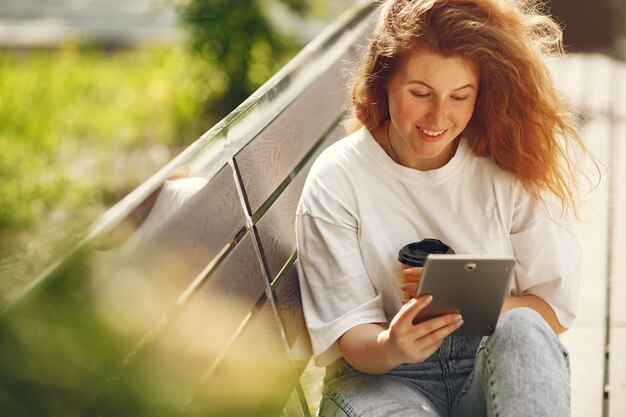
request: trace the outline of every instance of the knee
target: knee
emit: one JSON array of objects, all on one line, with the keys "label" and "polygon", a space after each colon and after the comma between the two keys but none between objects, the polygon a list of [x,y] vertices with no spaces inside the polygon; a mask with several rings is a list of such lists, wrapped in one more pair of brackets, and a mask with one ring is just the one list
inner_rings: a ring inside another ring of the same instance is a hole
[{"label": "knee", "polygon": [[530,308],[523,307],[521,308],[516,308],[502,315],[498,321],[497,330],[524,332],[543,332],[551,329],[547,323],[539,313]]},{"label": "knee", "polygon": [[518,308],[508,312],[501,316],[494,332],[488,339],[486,343],[491,345],[492,349],[496,347],[508,353],[543,350],[544,351],[552,346],[556,347],[559,343],[557,336],[540,314],[529,308]]},{"label": "knee", "polygon": [[533,310],[526,308],[519,308],[511,311],[501,316],[493,334],[484,340],[479,352],[481,363],[488,371],[484,375],[492,378],[495,374],[497,379],[505,380],[516,374],[521,380],[540,382],[537,378],[546,380],[557,381],[559,383],[547,385],[569,388],[569,361],[567,351],[551,328],[539,314]]}]

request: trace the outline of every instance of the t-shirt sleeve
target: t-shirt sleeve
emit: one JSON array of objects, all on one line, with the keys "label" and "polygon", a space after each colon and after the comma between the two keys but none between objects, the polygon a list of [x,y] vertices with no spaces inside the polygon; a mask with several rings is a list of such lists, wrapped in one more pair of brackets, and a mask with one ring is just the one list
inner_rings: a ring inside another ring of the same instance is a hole
[{"label": "t-shirt sleeve", "polygon": [[296,230],[298,249],[298,269],[304,316],[311,339],[314,357],[318,366],[326,366],[342,356],[336,342],[339,337],[354,326],[367,323],[386,322],[381,295],[375,289],[366,271],[358,241],[358,218],[345,202],[318,183],[312,182],[306,187],[300,202],[296,218]]},{"label": "t-shirt sleeve", "polygon": [[512,295],[533,294],[547,302],[553,309],[561,325],[567,328],[571,326],[576,316],[578,304],[582,259],[582,249],[576,223],[569,215],[563,214],[556,203],[550,201],[545,207],[535,203],[526,194],[515,209],[511,239],[517,260],[516,271],[518,293]]}]

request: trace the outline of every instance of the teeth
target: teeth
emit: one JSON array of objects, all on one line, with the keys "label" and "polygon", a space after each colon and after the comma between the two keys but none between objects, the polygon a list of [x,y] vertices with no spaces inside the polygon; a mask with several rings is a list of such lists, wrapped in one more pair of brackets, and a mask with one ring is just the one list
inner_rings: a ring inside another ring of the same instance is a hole
[{"label": "teeth", "polygon": [[445,131],[432,131],[420,128],[420,130],[424,133],[429,136],[437,136],[443,133]]}]

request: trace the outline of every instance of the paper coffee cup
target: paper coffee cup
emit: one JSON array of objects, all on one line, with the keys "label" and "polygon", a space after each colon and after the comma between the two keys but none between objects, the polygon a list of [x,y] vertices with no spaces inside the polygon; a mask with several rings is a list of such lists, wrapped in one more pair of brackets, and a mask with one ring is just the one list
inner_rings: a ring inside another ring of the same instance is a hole
[{"label": "paper coffee cup", "polygon": [[[402,265],[404,270],[413,267],[421,267],[425,264],[426,259],[429,254],[455,254],[454,250],[449,246],[438,239],[427,238],[420,241],[407,244],[398,252],[398,260]],[[407,276],[403,273],[403,282],[406,283],[419,281],[417,276]],[[410,295],[406,292],[404,292],[404,297],[409,299]]]}]

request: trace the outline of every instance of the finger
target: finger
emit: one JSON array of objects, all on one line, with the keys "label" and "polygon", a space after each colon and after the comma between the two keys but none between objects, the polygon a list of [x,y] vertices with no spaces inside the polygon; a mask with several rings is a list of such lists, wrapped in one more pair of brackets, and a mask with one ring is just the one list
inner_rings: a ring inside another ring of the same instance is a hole
[{"label": "finger", "polygon": [[458,327],[454,327],[446,332],[442,332],[439,334],[432,334],[425,337],[415,342],[411,357],[414,362],[418,363],[423,361],[430,356],[440,348],[445,338],[448,335],[454,332]]},{"label": "finger", "polygon": [[399,324],[412,324],[413,319],[418,312],[429,304],[432,300],[432,295],[426,295],[420,297],[414,298],[409,301],[403,305],[399,312],[397,313],[396,318]]},{"label": "finger", "polygon": [[463,323],[462,317],[457,314],[448,314],[450,315],[441,316],[418,324],[413,327],[423,334],[414,341],[414,349],[415,355],[413,359],[417,362],[423,361],[437,350],[442,344],[444,339],[456,331]]},{"label": "finger", "polygon": [[403,281],[405,284],[410,283],[415,283],[416,285],[419,284],[421,277],[421,268],[410,268],[403,270]]},{"label": "finger", "polygon": [[416,331],[416,340],[421,339],[426,339],[432,344],[448,336],[459,328],[463,323],[463,317],[459,314],[447,314],[430,319],[415,325]]},{"label": "finger", "polygon": [[403,294],[403,300],[409,301],[411,299],[416,297],[417,296],[417,292],[415,290],[411,289],[411,286],[407,286],[403,285],[400,287]]},{"label": "finger", "polygon": [[435,332],[428,335],[420,340],[417,344],[417,350],[419,353],[419,357],[424,359],[428,357],[438,349],[442,344],[444,339],[456,331],[463,324],[462,320],[456,323],[450,324],[441,328]]},{"label": "finger", "polygon": [[405,299],[409,299],[416,296],[417,290],[419,283],[421,275],[421,268],[417,267],[413,268],[408,268],[402,271],[404,275],[403,278],[404,283],[401,287]]},{"label": "finger", "polygon": [[407,268],[403,270],[403,274],[408,277],[409,276],[414,277],[418,277],[418,279],[421,275],[422,269],[422,267],[410,267],[412,268]]},{"label": "finger", "polygon": [[416,350],[417,355],[416,362],[421,362],[430,356],[440,348],[443,343],[443,339],[440,340],[431,344],[421,347]]},{"label": "finger", "polygon": [[413,298],[418,295],[417,294],[417,283],[411,282],[407,283],[400,286],[400,290],[404,293],[404,298],[408,299]]},{"label": "finger", "polygon": [[402,285],[401,285],[400,289],[406,292],[411,292],[415,294],[417,292],[418,284],[417,282],[408,282]]},{"label": "finger", "polygon": [[401,301],[403,305],[407,303],[416,297],[416,295],[414,294],[412,295],[407,293]]}]

